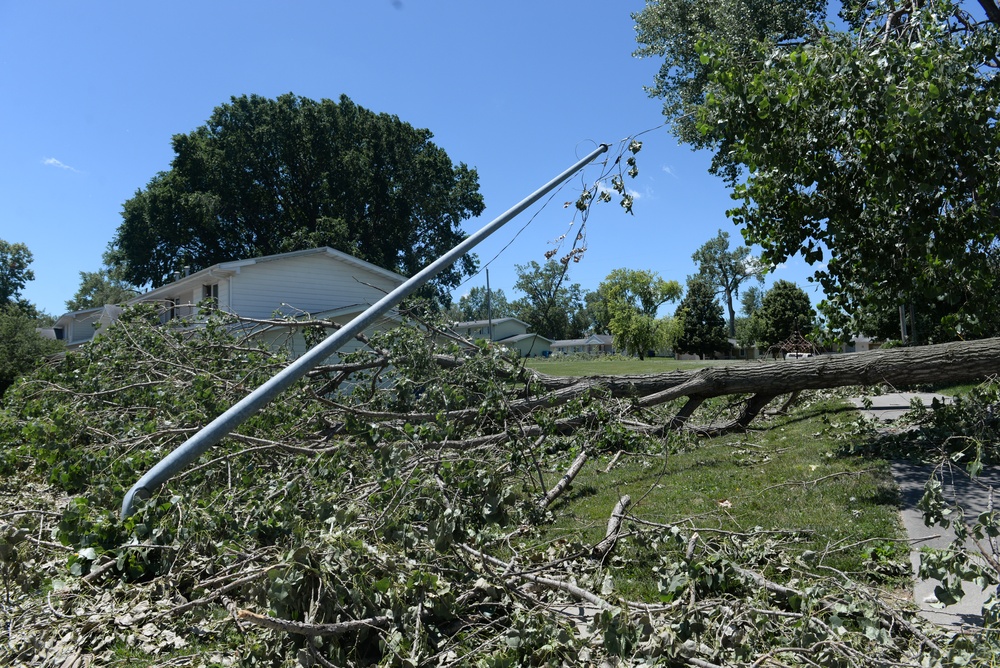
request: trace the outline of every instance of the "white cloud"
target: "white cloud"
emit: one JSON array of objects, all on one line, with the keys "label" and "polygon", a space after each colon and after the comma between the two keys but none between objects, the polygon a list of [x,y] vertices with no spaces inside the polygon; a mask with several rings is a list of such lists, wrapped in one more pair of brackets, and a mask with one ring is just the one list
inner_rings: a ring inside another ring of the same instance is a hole
[{"label": "white cloud", "polygon": [[662,165],[662,171],[671,176],[675,178],[677,178],[677,176],[672,167],[668,165],[664,165],[663,167]]},{"label": "white cloud", "polygon": [[62,169],[68,170],[74,172],[78,172],[78,170],[70,166],[63,163],[59,160],[52,157],[42,159],[42,164],[55,167]]}]

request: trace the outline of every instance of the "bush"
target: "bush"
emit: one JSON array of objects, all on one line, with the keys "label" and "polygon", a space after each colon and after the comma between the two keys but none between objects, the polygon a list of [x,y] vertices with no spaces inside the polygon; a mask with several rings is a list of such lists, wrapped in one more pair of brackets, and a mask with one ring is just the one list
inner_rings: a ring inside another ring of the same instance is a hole
[{"label": "bush", "polygon": [[0,400],[8,388],[20,377],[39,365],[49,356],[61,350],[62,346],[61,342],[44,338],[36,331],[37,322],[22,306],[14,304],[9,304],[0,308]]}]

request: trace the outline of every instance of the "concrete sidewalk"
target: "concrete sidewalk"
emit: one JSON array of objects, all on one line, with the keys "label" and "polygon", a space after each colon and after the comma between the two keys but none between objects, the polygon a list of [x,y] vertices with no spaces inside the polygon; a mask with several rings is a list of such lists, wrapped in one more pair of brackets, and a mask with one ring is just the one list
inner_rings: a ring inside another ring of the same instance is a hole
[{"label": "concrete sidewalk", "polygon": [[[916,507],[924,492],[924,486],[935,471],[932,466],[900,461],[891,464],[892,475],[900,490],[901,517],[905,529],[912,542],[911,561],[916,575],[919,564],[920,547],[946,548],[955,540],[954,532],[949,528],[925,526],[922,512]],[[964,584],[965,595],[959,603],[945,607],[934,597],[934,588],[940,582],[915,578],[914,598],[926,619],[945,627],[982,626],[982,606],[994,587],[989,587],[984,591],[970,582]],[[962,468],[953,467],[941,473],[945,503],[963,508],[967,517],[974,517],[989,508],[991,486],[1000,493],[1000,467],[989,467],[983,471],[977,481],[972,481]],[[907,413],[913,399],[917,399],[929,407],[935,399],[942,402],[950,401],[947,396],[924,393],[893,393],[870,397],[871,407],[864,408],[865,399],[857,398],[850,400],[867,416],[887,426]],[[1000,497],[995,502],[1000,505]]]}]

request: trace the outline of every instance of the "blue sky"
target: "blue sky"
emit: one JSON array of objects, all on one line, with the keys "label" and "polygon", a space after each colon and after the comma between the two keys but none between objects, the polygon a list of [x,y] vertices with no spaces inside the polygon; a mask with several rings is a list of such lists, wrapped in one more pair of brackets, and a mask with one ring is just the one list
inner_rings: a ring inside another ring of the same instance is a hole
[{"label": "blue sky", "polygon": [[[102,254],[120,222],[121,204],[171,163],[171,135],[192,131],[232,96],[254,93],[271,97],[290,92],[315,99],[347,96],[364,108],[396,115],[415,126],[429,128],[453,160],[477,168],[487,211],[464,225],[469,233],[488,223],[599,144],[643,133],[638,177],[627,184],[635,194],[634,216],[624,215],[616,203],[595,208],[588,223],[587,253],[580,263],[571,265],[570,280],[591,291],[614,268],[649,269],[681,282],[696,270],[690,255],[721,228],[731,232],[734,246],[742,240],[724,212],[733,205],[721,181],[707,173],[709,156],[680,145],[663,126],[660,102],[644,92],[660,63],[636,58],[632,13],[643,9],[642,0],[479,3],[466,0],[262,1],[81,2],[0,0],[0,238],[30,247],[35,277],[22,295],[46,311],[58,315],[79,286],[79,272],[99,270]],[[476,249],[483,264],[490,260],[490,284],[514,298],[515,265],[539,261],[572,219],[562,203],[579,195],[579,178],[548,203],[514,220]],[[794,259],[770,276],[797,282],[817,301],[821,297],[805,279],[812,270]],[[482,273],[457,290],[454,297],[486,281]]]}]

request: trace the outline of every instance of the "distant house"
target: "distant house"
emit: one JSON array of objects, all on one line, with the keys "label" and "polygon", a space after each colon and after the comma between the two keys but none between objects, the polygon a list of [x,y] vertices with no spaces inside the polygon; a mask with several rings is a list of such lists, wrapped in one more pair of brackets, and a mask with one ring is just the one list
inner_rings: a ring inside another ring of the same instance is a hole
[{"label": "distant house", "polygon": [[117,319],[122,310],[121,306],[109,305],[67,313],[56,320],[52,327],[39,330],[43,336],[63,341],[68,349],[75,348],[91,340],[99,329],[107,327]]},{"label": "distant house", "polygon": [[592,334],[584,338],[565,340],[556,340],[551,343],[551,351],[553,355],[587,354],[592,355],[606,355],[614,353],[613,336],[605,334]]},{"label": "distant house", "polygon": [[455,323],[452,328],[455,333],[474,340],[481,339],[492,341],[518,351],[520,357],[545,357],[549,356],[552,341],[538,334],[528,332],[529,324],[515,318],[499,318],[491,321],[487,320],[468,321]]},{"label": "distant house", "polygon": [[[280,316],[323,318],[343,323],[355,317],[405,281],[405,277],[331,248],[322,247],[243,260],[220,263],[193,273],[176,275],[175,280],[132,299],[126,304],[152,303],[161,307],[161,320],[197,317],[201,303],[210,302],[220,310],[245,318],[264,319]],[[91,340],[99,327],[108,325],[116,319],[122,309],[110,306],[64,314],[55,324],[56,337],[63,327],[63,338],[71,349]],[[290,339],[293,352],[301,354],[305,349],[305,342],[289,328],[261,327],[259,335],[266,340]]]},{"label": "distant house", "polygon": [[748,346],[743,346],[734,338],[729,338],[728,341],[732,352],[731,357],[735,359],[754,360],[758,359],[760,355],[760,352],[756,344],[752,344]]},{"label": "distant house", "polygon": [[872,339],[864,335],[857,335],[851,338],[850,344],[845,347],[845,352],[865,352],[876,349],[880,346],[872,340]]}]

